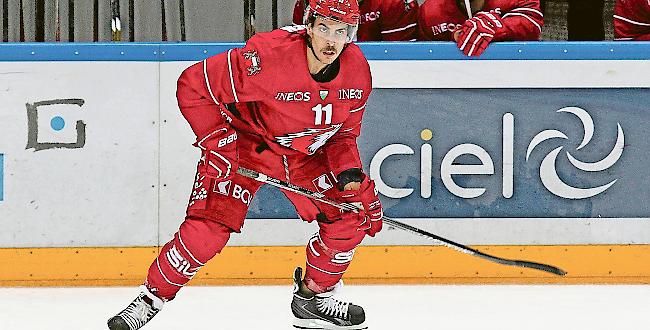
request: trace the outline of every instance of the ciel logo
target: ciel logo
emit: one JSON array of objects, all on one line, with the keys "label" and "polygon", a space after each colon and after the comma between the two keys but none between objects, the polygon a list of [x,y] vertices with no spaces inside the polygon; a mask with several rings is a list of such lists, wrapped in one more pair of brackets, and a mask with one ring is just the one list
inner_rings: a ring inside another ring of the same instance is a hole
[{"label": "ciel logo", "polygon": [[[613,185],[618,180],[614,180],[604,185],[587,188],[574,187],[565,183],[558,175],[556,167],[556,161],[563,147],[557,147],[545,156],[540,166],[540,179],[544,186],[552,193],[558,196],[569,199],[582,199],[592,197],[603,192]],[[577,159],[567,151],[566,155],[570,163],[578,169],[588,172],[599,172],[607,169],[614,165],[622,155],[624,146],[624,133],[620,125],[617,122],[617,137],[615,145],[609,154],[601,160],[593,163],[586,163]],[[583,109],[576,107],[566,107],[556,111],[569,113],[575,115],[582,123],[584,132],[581,144],[575,150],[580,150],[590,142],[594,132],[594,126],[593,121],[588,112]],[[536,135],[530,143],[527,149],[526,158],[526,162],[537,145],[547,140],[556,138],[569,139],[564,133],[556,130],[544,130]]]},{"label": "ciel logo", "polygon": [[[483,147],[470,143],[463,143],[453,147],[443,155],[440,165],[440,178],[447,191],[460,198],[469,199],[478,197],[484,194],[489,187],[468,187],[460,185],[455,177],[462,175],[495,175],[495,168],[493,158]],[[554,195],[567,199],[583,199],[595,196],[603,192],[615,184],[617,180],[596,187],[576,187],[568,184],[559,177],[556,167],[556,162],[560,153],[564,147],[557,147],[546,155],[540,165],[540,179],[545,188]],[[515,129],[514,114],[506,113],[502,117],[501,193],[504,198],[512,198],[514,193],[514,172],[515,157],[514,153]],[[369,174],[373,179],[379,192],[388,197],[397,199],[406,197],[414,192],[414,188],[397,187],[389,186],[381,176],[382,163],[388,158],[394,155],[411,155],[416,152],[409,146],[402,144],[390,144],[378,150],[371,160]],[[618,124],[618,130],[616,142],[609,154],[599,161],[591,163],[580,161],[567,151],[566,156],[573,167],[586,172],[600,172],[611,168],[620,158],[623,152],[625,138],[622,127]],[[423,143],[420,148],[420,197],[429,199],[432,195],[433,147],[428,143]],[[592,140],[594,130],[593,120],[586,110],[576,107],[565,107],[556,112],[573,114],[581,121],[584,133],[581,144],[576,149],[580,150]],[[569,139],[564,133],[556,130],[545,130],[535,135],[528,145],[525,159],[527,163],[533,151],[540,143],[554,138]],[[464,164],[456,161],[465,155],[471,155],[478,160],[479,164]],[[422,140],[427,141],[432,140],[433,132],[425,128],[421,133]]]}]

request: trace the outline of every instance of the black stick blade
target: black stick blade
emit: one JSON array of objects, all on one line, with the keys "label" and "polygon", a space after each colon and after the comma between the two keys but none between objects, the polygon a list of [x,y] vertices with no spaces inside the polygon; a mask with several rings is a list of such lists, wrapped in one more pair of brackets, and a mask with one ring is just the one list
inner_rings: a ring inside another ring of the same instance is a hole
[{"label": "black stick blade", "polygon": [[513,260],[496,257],[479,252],[479,255],[484,258],[499,264],[529,268],[551,273],[556,275],[563,276],[567,274],[567,272],[557,267],[551,265],[534,262],[522,260]]},{"label": "black stick blade", "polygon": [[527,261],[516,260],[515,262],[521,266],[523,267],[535,269],[543,271],[561,276],[563,276],[567,274],[567,272],[557,267],[545,264],[538,263]]}]

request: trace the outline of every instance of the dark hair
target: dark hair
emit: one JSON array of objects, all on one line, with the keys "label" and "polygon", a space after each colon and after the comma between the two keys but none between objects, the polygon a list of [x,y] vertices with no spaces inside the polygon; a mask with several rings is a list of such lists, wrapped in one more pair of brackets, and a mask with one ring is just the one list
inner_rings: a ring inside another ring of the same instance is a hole
[{"label": "dark hair", "polygon": [[308,21],[307,22],[307,26],[313,26],[315,22],[317,14],[313,13],[308,16],[310,17],[307,17]]}]

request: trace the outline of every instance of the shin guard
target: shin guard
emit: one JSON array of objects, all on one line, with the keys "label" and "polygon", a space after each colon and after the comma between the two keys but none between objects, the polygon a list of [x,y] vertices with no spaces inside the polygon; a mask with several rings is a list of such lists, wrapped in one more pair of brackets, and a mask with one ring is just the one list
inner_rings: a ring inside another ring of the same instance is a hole
[{"label": "shin guard", "polygon": [[348,251],[337,250],[326,246],[318,233],[309,240],[306,250],[307,259],[306,268],[306,272],[304,281],[308,288],[316,293],[321,293],[331,291],[341,279],[352,259],[354,254],[354,248]]},{"label": "shin guard", "polygon": [[[205,263],[222,250],[228,240],[231,230],[223,225],[213,222],[198,220],[186,220],[172,240],[165,244],[161,249],[160,253],[150,266],[145,286],[157,296],[166,301],[173,299],[178,291],[194,276]],[[206,226],[207,224],[210,228],[201,228]]]}]

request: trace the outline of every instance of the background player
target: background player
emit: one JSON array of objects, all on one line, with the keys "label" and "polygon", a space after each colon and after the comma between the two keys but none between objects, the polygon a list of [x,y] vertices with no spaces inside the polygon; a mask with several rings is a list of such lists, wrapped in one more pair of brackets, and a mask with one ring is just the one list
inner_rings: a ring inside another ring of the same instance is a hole
[{"label": "background player", "polygon": [[285,193],[303,220],[317,222],[320,230],[308,241],[305,278],[300,267],[294,273],[295,287],[292,308],[296,327],[315,329],[364,329],[365,314],[362,307],[334,298],[333,293],[353,258],[355,248],[367,234],[373,236],[381,229],[382,208],[373,183],[363,172],[356,141],[359,135],[366,102],[371,91],[371,78],[368,63],[357,46],[350,43],[358,25],[359,11],[355,0],[311,0],[306,10],[305,27],[292,27],[254,35],[242,49],[233,49],[200,62],[185,70],[178,79],[177,100],[182,113],[197,136],[195,145],[202,151],[185,219],[171,241],[164,245],[149,269],[141,294],[126,308],[107,322],[111,330],[138,329],[150,320],[199,270],[205,263],[222,250],[233,232],[240,232],[251,200],[261,183],[237,174],[238,164],[322,193],[335,201],[361,204],[366,212],[347,213],[301,196]]},{"label": "background player", "polygon": [[650,41],[650,0],[617,0],[615,4],[613,19],[614,27],[614,36],[615,40],[627,40]]},{"label": "background player", "polygon": [[543,15],[540,10],[540,0],[426,0],[420,8],[418,25],[419,29],[419,40],[450,41],[456,41],[459,48],[467,56],[480,56],[492,41],[535,41],[540,39],[543,23]]},{"label": "background player", "polygon": [[[360,19],[360,24],[357,33],[356,41],[415,41],[417,37],[418,4],[417,0],[359,0]],[[302,25],[306,0],[297,0],[294,8],[293,17],[293,23]]]}]

